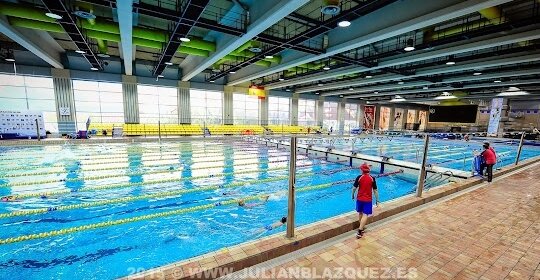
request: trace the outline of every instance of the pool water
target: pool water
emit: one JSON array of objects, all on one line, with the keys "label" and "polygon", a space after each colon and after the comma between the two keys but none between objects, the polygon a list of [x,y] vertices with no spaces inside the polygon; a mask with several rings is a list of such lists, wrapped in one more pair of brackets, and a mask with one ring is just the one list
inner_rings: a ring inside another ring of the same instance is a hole
[{"label": "pool water", "polygon": [[[367,136],[369,137],[349,138],[337,138],[333,144],[338,150],[354,150],[361,154],[380,156],[387,156],[394,159],[407,161],[417,163],[421,163],[423,154],[424,140],[416,138],[392,136]],[[482,152],[482,141],[473,141],[430,139],[428,154],[427,159],[428,164],[470,172],[474,155],[474,151]],[[514,163],[518,148],[518,143],[515,141],[501,141],[490,143],[497,153],[498,159],[497,168],[503,167]],[[535,157],[540,156],[540,147],[535,146],[523,145],[520,161]],[[313,142],[317,145],[332,145],[329,139],[305,138],[300,142],[307,143]]]},{"label": "pool water", "polygon": [[[288,152],[251,143],[207,141],[184,141],[161,143],[61,145],[56,146],[0,147],[0,196],[16,195],[16,201],[0,202],[0,279],[7,279],[17,275],[17,279],[112,279],[185,259],[283,231],[284,226],[268,231],[264,227],[281,219],[287,213],[288,165]],[[351,182],[358,174],[358,169],[298,154],[296,225],[301,226],[354,210],[354,202],[351,198]],[[402,175],[377,178],[381,201],[387,201],[413,192],[417,181]],[[251,208],[238,207],[237,199],[248,198],[246,202]]]}]

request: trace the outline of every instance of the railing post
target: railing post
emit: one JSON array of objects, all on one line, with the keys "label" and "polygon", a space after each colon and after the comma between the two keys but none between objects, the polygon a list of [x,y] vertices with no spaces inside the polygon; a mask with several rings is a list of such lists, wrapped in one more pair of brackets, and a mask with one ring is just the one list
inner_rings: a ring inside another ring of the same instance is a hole
[{"label": "railing post", "polygon": [[416,192],[417,197],[421,197],[422,195],[423,190],[426,176],[426,168],[427,158],[429,143],[429,135],[425,134],[424,152],[420,169],[420,172],[418,177],[417,194]]},{"label": "railing post", "polygon": [[290,150],[289,173],[289,178],[288,201],[288,208],[287,225],[286,238],[294,238],[295,204],[295,179],[296,171],[297,137],[293,136],[290,141]]},{"label": "railing post", "polygon": [[158,120],[158,137],[160,143],[161,141],[161,129],[160,120]]},{"label": "railing post", "polygon": [[41,141],[40,136],[40,128],[38,120],[39,119],[35,119],[36,126],[37,132],[37,140],[40,141]]},{"label": "railing post", "polygon": [[525,133],[526,132],[522,132],[522,134],[519,145],[518,150],[515,161],[515,165],[518,165],[519,159],[521,154],[524,141]]}]

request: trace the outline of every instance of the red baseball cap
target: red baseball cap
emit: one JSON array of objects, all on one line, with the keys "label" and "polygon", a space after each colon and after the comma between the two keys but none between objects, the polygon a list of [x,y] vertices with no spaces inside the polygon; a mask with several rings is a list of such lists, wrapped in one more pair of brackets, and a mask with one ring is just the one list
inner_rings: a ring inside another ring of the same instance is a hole
[{"label": "red baseball cap", "polygon": [[360,169],[361,171],[366,173],[370,172],[370,168],[368,164],[367,163],[363,163],[360,167]]}]

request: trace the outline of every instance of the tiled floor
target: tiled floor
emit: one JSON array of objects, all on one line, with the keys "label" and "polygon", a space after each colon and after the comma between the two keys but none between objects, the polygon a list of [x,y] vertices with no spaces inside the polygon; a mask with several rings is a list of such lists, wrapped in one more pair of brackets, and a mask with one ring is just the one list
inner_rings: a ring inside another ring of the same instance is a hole
[{"label": "tiled floor", "polygon": [[[340,243],[296,259],[275,268],[279,276],[279,270],[300,267],[314,269],[321,277],[330,267],[336,274],[339,267],[356,269],[357,278],[366,279],[372,278],[391,279],[399,278],[424,279],[540,279],[540,174],[537,166],[505,178],[461,196],[437,204],[379,227],[369,230],[363,238],[358,240],[353,236]],[[299,279],[310,278],[305,276],[294,277]]]}]

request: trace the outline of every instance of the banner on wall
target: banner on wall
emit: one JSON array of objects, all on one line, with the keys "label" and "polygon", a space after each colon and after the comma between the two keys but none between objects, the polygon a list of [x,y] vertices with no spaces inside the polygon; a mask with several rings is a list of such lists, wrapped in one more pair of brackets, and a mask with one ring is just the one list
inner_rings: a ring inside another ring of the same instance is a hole
[{"label": "banner on wall", "polygon": [[253,85],[248,88],[248,95],[256,96],[260,99],[264,99],[266,97],[266,93],[265,90],[263,86],[257,86]]},{"label": "banner on wall", "polygon": [[363,128],[366,129],[374,129],[375,110],[375,106],[371,105],[365,105],[364,108],[364,115]]},{"label": "banner on wall", "polygon": [[394,121],[394,128],[397,129],[402,129],[403,125],[403,109],[396,108],[395,110]]},{"label": "banner on wall", "polygon": [[43,113],[35,111],[0,111],[0,134],[15,134],[20,137],[37,137],[37,133],[36,120],[37,118],[39,124],[40,132],[41,137],[45,137],[46,133],[44,122]]},{"label": "banner on wall", "polygon": [[503,98],[493,98],[491,104],[490,117],[488,127],[488,134],[497,134],[501,117],[503,104]]}]

